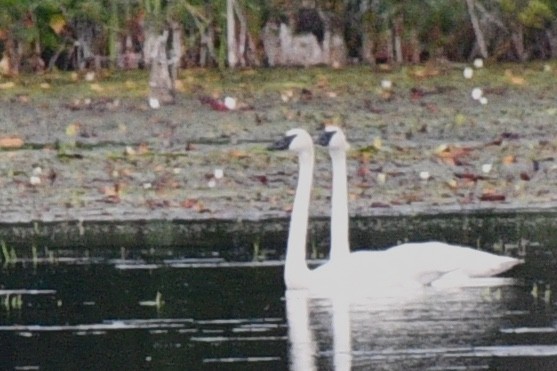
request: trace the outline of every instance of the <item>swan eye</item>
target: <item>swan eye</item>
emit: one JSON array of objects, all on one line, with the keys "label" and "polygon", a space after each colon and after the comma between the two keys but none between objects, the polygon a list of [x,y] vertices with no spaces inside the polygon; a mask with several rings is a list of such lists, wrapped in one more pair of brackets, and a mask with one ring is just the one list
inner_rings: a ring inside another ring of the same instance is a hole
[{"label": "swan eye", "polygon": [[268,150],[284,150],[288,149],[290,145],[296,136],[297,135],[287,135],[278,140],[272,144],[268,147]]},{"label": "swan eye", "polygon": [[323,131],[319,137],[318,142],[318,143],[323,146],[328,146],[332,138],[336,132],[337,131]]}]

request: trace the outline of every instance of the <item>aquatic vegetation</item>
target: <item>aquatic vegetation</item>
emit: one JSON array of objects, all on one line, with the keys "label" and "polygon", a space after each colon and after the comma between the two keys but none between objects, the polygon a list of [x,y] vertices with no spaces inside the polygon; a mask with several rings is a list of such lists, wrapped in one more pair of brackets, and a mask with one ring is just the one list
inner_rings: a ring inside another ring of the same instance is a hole
[{"label": "aquatic vegetation", "polygon": [[17,256],[15,249],[12,247],[8,248],[8,247],[4,240],[0,240],[0,247],[1,247],[4,264],[4,266],[5,266],[16,263],[18,259]]},{"label": "aquatic vegetation", "polygon": [[141,306],[145,306],[156,307],[158,311],[160,309],[164,306],[165,302],[162,297],[161,291],[157,291],[156,295],[154,300],[150,300],[140,301],[139,304]]},{"label": "aquatic vegetation", "polygon": [[21,310],[23,305],[22,295],[20,294],[13,294],[13,295],[8,293],[4,295],[0,296],[0,306],[2,306],[6,311],[17,310]]}]

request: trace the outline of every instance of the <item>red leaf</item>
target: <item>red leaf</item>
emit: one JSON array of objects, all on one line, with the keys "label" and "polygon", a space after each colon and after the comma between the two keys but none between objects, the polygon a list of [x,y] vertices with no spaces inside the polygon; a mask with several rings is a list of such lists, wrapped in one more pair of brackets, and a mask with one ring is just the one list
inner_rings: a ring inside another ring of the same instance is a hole
[{"label": "red leaf", "polygon": [[220,111],[229,111],[229,109],[225,106],[224,102],[222,102],[219,100],[208,96],[204,96],[200,98],[199,99],[202,104],[209,105],[213,110]]},{"label": "red leaf", "polygon": [[182,201],[181,206],[185,208],[192,208],[198,204],[200,202],[196,199],[193,199],[189,198]]},{"label": "red leaf", "polygon": [[257,180],[264,185],[268,185],[268,177],[265,175],[256,175],[251,177],[252,179]]},{"label": "red leaf", "polygon": [[505,201],[506,198],[505,195],[492,193],[487,193],[483,194],[478,198],[482,201]]}]

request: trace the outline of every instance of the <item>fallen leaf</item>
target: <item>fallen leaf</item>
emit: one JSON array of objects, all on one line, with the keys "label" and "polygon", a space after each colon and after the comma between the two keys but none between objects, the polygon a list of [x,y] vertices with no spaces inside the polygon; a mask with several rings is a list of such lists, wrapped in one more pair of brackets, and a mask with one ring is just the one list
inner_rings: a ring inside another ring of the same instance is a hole
[{"label": "fallen leaf", "polygon": [[462,158],[468,155],[472,150],[471,148],[461,147],[454,147],[446,145],[441,145],[435,150],[435,154],[440,160],[446,164],[451,165],[462,165]]},{"label": "fallen leaf", "polygon": [[50,182],[50,185],[53,185],[56,180],[57,176],[57,172],[52,169],[51,169],[48,174],[47,176]]},{"label": "fallen leaf", "polygon": [[515,140],[520,139],[520,135],[516,133],[508,132],[504,132],[501,134],[501,138],[504,139],[511,140]]},{"label": "fallen leaf", "polygon": [[485,193],[481,195],[480,194],[479,199],[482,201],[505,201],[506,198],[505,195],[501,194],[491,193]]},{"label": "fallen leaf", "polygon": [[150,151],[149,147],[146,143],[142,143],[138,145],[137,150],[137,154],[142,155],[148,154]]},{"label": "fallen leaf", "polygon": [[455,177],[461,179],[470,180],[474,182],[478,181],[479,180],[484,180],[487,178],[483,176],[471,173],[454,173]]},{"label": "fallen leaf", "polygon": [[212,211],[204,205],[202,201],[193,198],[189,198],[182,201],[181,206],[188,209],[191,209],[199,213],[204,213]]},{"label": "fallen leaf", "polygon": [[449,188],[453,190],[456,190],[458,187],[458,182],[456,180],[452,179],[451,179],[446,182],[446,183]]},{"label": "fallen leaf", "polygon": [[516,162],[516,157],[513,155],[507,155],[502,158],[502,164],[508,165],[512,164]]},{"label": "fallen leaf", "polygon": [[423,88],[416,87],[412,87],[410,90],[410,98],[412,101],[416,101],[422,99],[425,95],[426,94]]},{"label": "fallen leaf", "polygon": [[24,143],[23,139],[20,138],[15,136],[10,136],[8,137],[0,137],[0,148],[18,148],[22,147]]},{"label": "fallen leaf", "polygon": [[197,204],[199,203],[199,200],[191,198],[189,198],[182,201],[181,206],[184,208],[192,208]]},{"label": "fallen leaf", "polygon": [[357,171],[358,176],[362,178],[366,178],[367,176],[370,172],[366,165],[360,165]]},{"label": "fallen leaf", "polygon": [[119,196],[117,195],[108,195],[110,196],[105,196],[102,201],[103,201],[107,203],[119,203],[121,200]]},{"label": "fallen leaf", "polygon": [[529,181],[531,179],[529,175],[525,172],[521,172],[520,175],[520,179],[524,181]]},{"label": "fallen leaf", "polygon": [[166,208],[170,206],[170,202],[167,200],[157,200],[147,199],[146,202],[147,206],[151,209],[162,208]]},{"label": "fallen leaf", "polygon": [[403,198],[406,202],[408,204],[415,202],[419,202],[423,201],[423,198],[417,193],[408,193],[403,195]]},{"label": "fallen leaf", "polygon": [[313,98],[313,94],[311,90],[304,88],[301,91],[300,96],[302,101],[309,101]]},{"label": "fallen leaf", "polygon": [[202,202],[198,202],[192,209],[199,213],[204,213],[211,212],[211,210],[205,206]]},{"label": "fallen leaf", "polygon": [[294,91],[289,89],[281,93],[281,100],[285,103],[292,99],[294,95]]},{"label": "fallen leaf", "polygon": [[267,186],[269,181],[267,176],[265,175],[254,175],[256,176],[252,176],[251,179],[259,181],[260,183]]},{"label": "fallen leaf", "polygon": [[221,101],[215,98],[207,96],[199,97],[199,101],[203,104],[208,105],[214,110],[223,112],[225,111],[229,111],[229,108]]},{"label": "fallen leaf", "polygon": [[103,186],[100,190],[101,193],[105,196],[104,199],[105,202],[113,203],[117,203],[121,201],[120,200],[121,188],[119,183],[114,183],[113,185],[107,186]]}]

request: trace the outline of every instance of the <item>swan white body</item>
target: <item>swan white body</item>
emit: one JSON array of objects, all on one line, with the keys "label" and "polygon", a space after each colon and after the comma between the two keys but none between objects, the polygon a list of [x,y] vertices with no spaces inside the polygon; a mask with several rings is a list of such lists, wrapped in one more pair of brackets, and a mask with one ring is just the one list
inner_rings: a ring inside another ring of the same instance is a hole
[{"label": "swan white body", "polygon": [[366,288],[377,287],[383,288],[405,285],[424,285],[450,270],[437,271],[413,270],[411,266],[411,261],[403,257],[404,263],[410,267],[401,273],[398,266],[391,265],[390,252],[378,252],[362,255],[363,259],[356,258],[363,253],[347,254],[312,270],[308,268],[306,260],[306,241],[314,161],[314,156],[312,139],[304,129],[293,129],[288,131],[283,139],[275,143],[270,149],[289,149],[297,153],[299,162],[299,177],[291,216],[284,271],[284,279],[287,289],[308,289],[319,292],[337,292],[345,290],[353,290],[364,282]]},{"label": "swan white body", "polygon": [[346,160],[346,152],[349,147],[344,134],[340,128],[330,125],[321,136],[319,142],[328,147],[332,163],[333,175],[331,218],[331,237],[330,264],[343,266],[351,270],[365,269],[376,265],[376,258],[395,272],[390,273],[378,271],[374,276],[381,281],[381,275],[388,279],[393,273],[401,280],[415,280],[416,284],[432,284],[438,286],[458,286],[480,284],[479,280],[473,279],[489,277],[499,274],[521,263],[520,259],[492,254],[470,248],[438,242],[408,243],[396,246],[382,252],[364,251],[350,253],[348,233],[348,202]]}]

